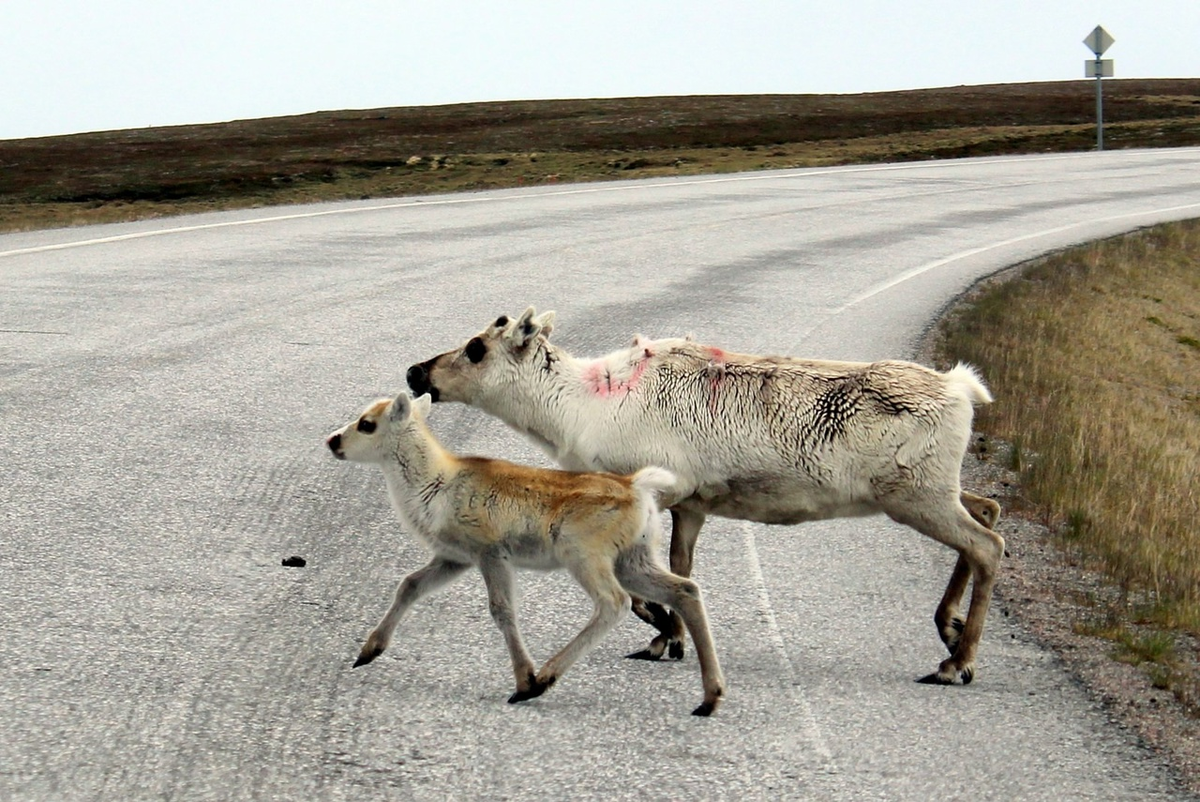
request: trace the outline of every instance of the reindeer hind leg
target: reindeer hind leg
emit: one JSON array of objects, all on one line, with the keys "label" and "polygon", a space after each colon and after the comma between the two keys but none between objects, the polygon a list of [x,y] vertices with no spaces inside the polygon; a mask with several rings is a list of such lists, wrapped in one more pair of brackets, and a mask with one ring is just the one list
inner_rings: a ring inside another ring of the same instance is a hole
[{"label": "reindeer hind leg", "polygon": [[[647,600],[643,603],[651,619],[643,618],[660,632],[644,650],[627,655],[630,659],[659,660],[665,655],[674,660],[681,660],[685,654],[684,643],[685,623],[676,611],[667,609],[653,600]],[[672,520],[672,535],[670,545],[670,558],[671,570],[675,575],[686,578],[691,574],[696,542],[705,518],[703,513],[673,507],[670,511]]]}]

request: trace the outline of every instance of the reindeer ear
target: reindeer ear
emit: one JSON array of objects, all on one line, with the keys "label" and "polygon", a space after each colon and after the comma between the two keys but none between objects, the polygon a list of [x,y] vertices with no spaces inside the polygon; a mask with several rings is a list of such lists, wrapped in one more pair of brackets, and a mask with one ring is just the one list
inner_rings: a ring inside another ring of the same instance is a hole
[{"label": "reindeer ear", "polygon": [[388,413],[389,420],[396,422],[401,422],[407,420],[411,414],[412,402],[410,396],[406,391],[401,391],[393,400]]},{"label": "reindeer ear", "polygon": [[553,330],[556,313],[551,310],[544,313],[536,318],[534,322],[541,326],[541,336],[548,338]]},{"label": "reindeer ear", "polygon": [[431,409],[432,399],[430,393],[424,393],[412,402],[413,407],[420,412],[422,418],[427,417]]},{"label": "reindeer ear", "polygon": [[536,316],[535,308],[529,307],[515,323],[505,331],[505,338],[513,348],[524,348],[540,334],[548,332],[552,328],[553,312],[548,312],[541,316]]},{"label": "reindeer ear", "polygon": [[510,323],[510,318],[506,315],[500,315],[488,328],[488,334],[494,334],[502,332]]}]

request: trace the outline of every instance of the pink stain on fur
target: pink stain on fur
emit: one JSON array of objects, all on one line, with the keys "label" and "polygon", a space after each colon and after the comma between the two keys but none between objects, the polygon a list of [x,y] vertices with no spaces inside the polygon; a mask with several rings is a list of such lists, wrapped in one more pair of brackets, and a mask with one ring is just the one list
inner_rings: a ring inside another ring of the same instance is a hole
[{"label": "pink stain on fur", "polygon": [[583,376],[585,386],[592,394],[604,398],[619,398],[627,395],[638,386],[646,370],[651,354],[648,348],[641,360],[634,365],[628,376],[613,375],[608,363],[603,359],[586,366]]}]

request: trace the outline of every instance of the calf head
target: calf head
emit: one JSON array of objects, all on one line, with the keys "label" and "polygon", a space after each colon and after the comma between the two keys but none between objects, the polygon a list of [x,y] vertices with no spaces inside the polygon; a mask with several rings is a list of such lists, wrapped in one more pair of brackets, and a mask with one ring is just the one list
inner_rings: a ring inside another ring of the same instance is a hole
[{"label": "calf head", "polygon": [[402,392],[393,399],[384,398],[374,401],[356,418],[326,437],[326,444],[336,458],[358,462],[377,463],[394,454],[403,438],[417,435],[415,428],[429,411],[430,399],[427,395],[412,400],[407,392]]},{"label": "calf head", "polygon": [[538,350],[536,343],[549,337],[553,327],[554,311],[548,311],[538,316],[531,306],[517,320],[502,315],[483,331],[471,338],[462,346],[410,367],[407,372],[407,383],[414,394],[428,394],[433,401],[456,401],[474,405],[489,393],[499,390],[519,379],[531,365]]}]

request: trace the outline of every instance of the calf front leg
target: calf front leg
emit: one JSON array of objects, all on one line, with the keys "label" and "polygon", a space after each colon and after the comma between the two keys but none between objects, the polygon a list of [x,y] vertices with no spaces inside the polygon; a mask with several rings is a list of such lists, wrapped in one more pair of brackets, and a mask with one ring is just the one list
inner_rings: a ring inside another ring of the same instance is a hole
[{"label": "calf front leg", "polygon": [[553,684],[573,664],[593,649],[596,645],[630,610],[630,598],[616,578],[612,564],[598,556],[593,558],[586,558],[569,567],[570,572],[594,602],[593,614],[581,631],[562,649],[547,661],[538,673],[536,680],[541,689],[534,695],[538,695]]},{"label": "calf front leg", "polygon": [[369,635],[352,667],[358,667],[369,663],[385,651],[390,642],[394,629],[413,603],[450,583],[461,575],[470,565],[435,557],[430,563],[405,577],[396,590],[393,603],[385,615]]},{"label": "calf front leg", "polygon": [[[650,617],[637,613],[660,632],[646,649],[626,656],[633,659],[660,660],[665,653],[672,659],[680,660],[684,655],[684,622],[676,611],[667,609],[653,600],[641,603]],[[705,514],[696,510],[674,507],[670,509],[672,521],[672,534],[670,546],[670,564],[672,573],[685,578],[690,576],[693,563],[694,551],[700,530],[705,520]]]},{"label": "calf front leg", "polygon": [[517,621],[517,607],[513,572],[511,567],[503,557],[492,555],[484,555],[479,564],[487,590],[490,615],[504,637],[510,656],[517,690],[507,699],[510,704],[541,695],[548,686],[539,685],[535,672],[535,666],[524,644]]}]

